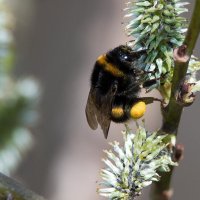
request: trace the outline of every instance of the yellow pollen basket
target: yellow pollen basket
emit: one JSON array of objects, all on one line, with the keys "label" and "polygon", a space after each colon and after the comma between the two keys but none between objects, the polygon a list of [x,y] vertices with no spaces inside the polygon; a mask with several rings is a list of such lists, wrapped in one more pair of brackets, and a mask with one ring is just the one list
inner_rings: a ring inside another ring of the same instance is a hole
[{"label": "yellow pollen basket", "polygon": [[132,107],[130,111],[130,116],[134,119],[138,119],[140,118],[145,114],[146,110],[146,104],[144,102],[140,101],[141,102],[138,102],[132,106]]},{"label": "yellow pollen basket", "polygon": [[116,107],[112,108],[112,114],[115,118],[119,118],[123,116],[124,114],[124,112],[123,108],[119,107]]}]

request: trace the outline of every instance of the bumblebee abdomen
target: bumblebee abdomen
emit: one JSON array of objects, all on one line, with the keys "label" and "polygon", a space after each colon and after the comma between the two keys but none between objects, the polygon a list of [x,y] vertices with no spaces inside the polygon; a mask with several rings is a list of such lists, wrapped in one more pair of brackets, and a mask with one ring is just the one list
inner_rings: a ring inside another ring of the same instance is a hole
[{"label": "bumblebee abdomen", "polygon": [[113,107],[111,111],[111,120],[115,122],[120,123],[124,122],[128,120],[128,114],[127,116],[126,112],[123,107],[119,106],[115,106],[117,107]]}]

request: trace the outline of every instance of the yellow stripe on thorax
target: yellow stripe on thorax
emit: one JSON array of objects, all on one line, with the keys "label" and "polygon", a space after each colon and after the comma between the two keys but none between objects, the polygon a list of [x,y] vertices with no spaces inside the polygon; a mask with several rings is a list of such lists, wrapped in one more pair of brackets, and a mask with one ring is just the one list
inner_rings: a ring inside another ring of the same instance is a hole
[{"label": "yellow stripe on thorax", "polygon": [[99,56],[97,60],[97,61],[104,69],[106,71],[110,73],[115,76],[120,77],[124,76],[124,73],[120,70],[114,65],[106,61],[106,56],[105,54],[100,56]]}]

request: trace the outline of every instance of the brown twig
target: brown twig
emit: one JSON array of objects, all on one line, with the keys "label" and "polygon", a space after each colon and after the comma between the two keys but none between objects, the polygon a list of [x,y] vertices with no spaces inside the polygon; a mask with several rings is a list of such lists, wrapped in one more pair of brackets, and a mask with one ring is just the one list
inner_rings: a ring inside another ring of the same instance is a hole
[{"label": "brown twig", "polygon": [[[185,40],[182,46],[174,50],[174,57],[175,65],[173,74],[171,94],[170,98],[169,103],[166,107],[162,107],[163,123],[162,127],[160,130],[160,134],[173,134],[177,135],[178,131],[179,124],[184,106],[184,105],[179,104],[176,98],[177,91],[178,91],[182,82],[186,76],[187,71],[190,58],[194,48],[197,41],[200,30],[200,16],[200,0],[196,0],[192,17],[187,33]],[[155,183],[152,189],[151,198],[153,200],[167,200],[171,199],[172,194],[170,189],[171,179],[174,170],[173,171],[173,167],[169,173],[164,173],[160,174],[162,179],[157,183]],[[181,157],[184,155],[180,155],[180,159]]]},{"label": "brown twig", "polygon": [[29,190],[16,181],[6,176],[1,173],[0,174],[0,199],[11,200],[45,200],[44,198]]}]

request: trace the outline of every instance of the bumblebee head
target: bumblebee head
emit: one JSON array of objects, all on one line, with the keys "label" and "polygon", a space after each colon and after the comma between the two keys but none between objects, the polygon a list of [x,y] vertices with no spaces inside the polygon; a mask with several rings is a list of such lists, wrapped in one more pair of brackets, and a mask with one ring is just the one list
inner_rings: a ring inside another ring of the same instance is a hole
[{"label": "bumblebee head", "polygon": [[145,50],[140,51],[136,52],[131,49],[132,48],[126,45],[120,45],[107,53],[107,56],[111,62],[112,62],[124,71],[129,71],[134,69],[134,63],[140,56],[146,52]]}]

